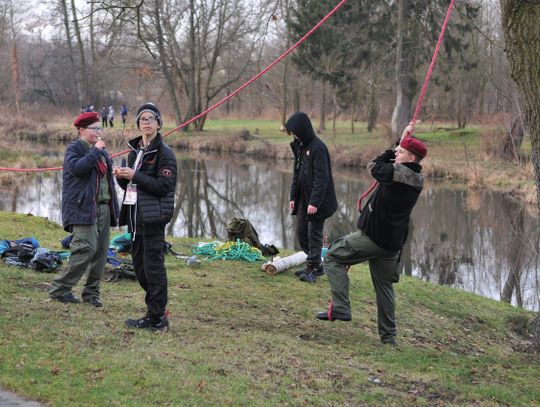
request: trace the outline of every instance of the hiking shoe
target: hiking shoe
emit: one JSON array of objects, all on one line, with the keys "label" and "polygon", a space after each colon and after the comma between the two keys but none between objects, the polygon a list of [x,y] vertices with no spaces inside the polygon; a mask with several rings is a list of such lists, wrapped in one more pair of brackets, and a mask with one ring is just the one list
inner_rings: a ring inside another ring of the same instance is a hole
[{"label": "hiking shoe", "polygon": [[84,297],[83,302],[91,305],[97,308],[103,307],[103,304],[100,298],[98,297],[88,297],[90,298],[85,298]]},{"label": "hiking shoe", "polygon": [[73,293],[69,292],[60,296],[51,297],[51,299],[56,300],[63,303],[79,303],[81,302]]},{"label": "hiking shoe", "polygon": [[320,263],[317,268],[316,271],[316,275],[317,277],[321,276],[325,274],[324,267],[323,263]]},{"label": "hiking shoe", "polygon": [[148,329],[150,326],[150,319],[147,315],[143,317],[138,319],[127,319],[125,322],[126,326],[130,328],[144,329]]},{"label": "hiking shoe", "polygon": [[317,278],[316,273],[312,272],[304,272],[304,273],[300,275],[299,280],[302,281],[311,283],[315,283]]},{"label": "hiking shoe", "polygon": [[149,329],[154,332],[165,332],[168,330],[169,326],[169,322],[167,316],[168,315],[165,315],[161,317],[156,321],[150,321],[150,324],[148,328]]},{"label": "hiking shoe", "polygon": [[329,301],[328,308],[326,311],[321,311],[316,314],[316,318],[320,320],[329,321],[339,320],[344,321],[351,321],[352,318],[350,313],[346,314],[336,313],[333,309],[333,305],[332,301]]},{"label": "hiking shoe", "polygon": [[320,320],[329,321],[333,321],[338,320],[347,322],[352,320],[351,315],[343,314],[330,313],[327,311],[321,311],[316,314],[316,318]]},{"label": "hiking shoe", "polygon": [[[320,275],[324,274],[324,270],[322,264],[323,263],[315,264],[309,264],[309,263],[302,269],[298,269],[300,270],[295,271],[295,276],[299,278],[303,274],[315,273],[317,276]],[[322,273],[318,270],[321,269]]]}]

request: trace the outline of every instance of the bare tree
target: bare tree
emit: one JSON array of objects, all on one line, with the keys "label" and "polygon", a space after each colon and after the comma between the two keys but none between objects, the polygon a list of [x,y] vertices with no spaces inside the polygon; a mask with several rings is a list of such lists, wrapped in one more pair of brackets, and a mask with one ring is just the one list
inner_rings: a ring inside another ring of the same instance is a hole
[{"label": "bare tree", "polygon": [[[502,22],[506,45],[506,51],[510,62],[512,77],[516,83],[523,99],[524,121],[531,139],[532,149],[531,155],[534,169],[537,194],[537,201],[540,209],[540,23],[540,0],[500,0],[502,14]],[[540,352],[540,311],[534,324],[535,334],[535,349]]]},{"label": "bare tree", "polygon": [[81,101],[87,101],[88,95],[88,76],[86,59],[84,45],[81,32],[77,10],[75,4],[75,0],[71,0],[71,11],[73,20],[72,21],[77,43],[80,61],[80,79],[82,95]]},{"label": "bare tree", "polygon": [[72,42],[72,37],[70,25],[70,20],[66,0],[59,0],[58,5],[60,9],[63,23],[65,31],[65,38],[68,48],[69,53],[68,54],[71,70],[74,80],[73,86],[74,86],[75,93],[79,98],[80,103],[82,98],[80,94],[79,85],[76,75],[75,59]]},{"label": "bare tree", "polygon": [[17,38],[20,31],[20,22],[17,9],[12,0],[10,0],[8,5],[9,11],[8,10],[12,47],[11,58],[12,80],[12,85],[14,93],[15,104],[18,116],[21,116],[21,92],[19,76],[19,61],[17,43]]},{"label": "bare tree", "polygon": [[395,136],[406,126],[411,117],[412,105],[412,99],[416,91],[417,82],[412,72],[412,68],[415,64],[415,52],[412,50],[413,38],[407,38],[405,33],[409,30],[407,26],[411,24],[410,20],[407,15],[407,10],[409,7],[409,0],[403,0],[398,2],[397,37],[396,60],[396,67],[395,71],[396,79],[396,101],[394,110],[392,116],[392,132]]}]

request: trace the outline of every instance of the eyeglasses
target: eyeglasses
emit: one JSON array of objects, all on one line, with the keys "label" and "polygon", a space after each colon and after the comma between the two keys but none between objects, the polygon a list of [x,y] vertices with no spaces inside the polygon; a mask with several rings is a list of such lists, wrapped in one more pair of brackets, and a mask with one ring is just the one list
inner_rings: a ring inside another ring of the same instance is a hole
[{"label": "eyeglasses", "polygon": [[91,130],[98,132],[104,131],[103,130],[103,128],[101,127],[86,127],[86,129]]},{"label": "eyeglasses", "polygon": [[141,117],[140,122],[145,123],[149,123],[149,124],[153,123],[158,119],[154,116],[146,118],[142,118]]}]

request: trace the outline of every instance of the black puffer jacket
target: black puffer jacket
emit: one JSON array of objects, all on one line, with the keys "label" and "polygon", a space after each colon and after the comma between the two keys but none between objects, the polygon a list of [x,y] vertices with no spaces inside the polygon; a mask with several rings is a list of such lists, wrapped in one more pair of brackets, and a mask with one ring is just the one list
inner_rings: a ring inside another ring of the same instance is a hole
[{"label": "black puffer jacket", "polygon": [[295,202],[295,208],[291,214],[296,215],[300,201],[305,208],[310,204],[317,208],[317,212],[313,215],[308,215],[308,220],[323,220],[331,216],[337,209],[337,201],[334,186],[329,153],[325,143],[315,135],[311,122],[306,114],[302,112],[295,112],[286,123],[286,129],[298,137],[290,144],[295,157],[294,169],[290,195],[290,200]]},{"label": "black puffer jacket", "polygon": [[[123,205],[120,214],[119,225],[128,225],[130,232],[136,231],[136,225],[146,227],[153,224],[167,224],[171,219],[173,214],[177,172],[177,165],[176,158],[172,150],[163,142],[159,133],[152,141],[143,155],[142,161],[131,182],[137,185],[137,205]],[[142,144],[142,135],[128,142],[132,150],[128,157],[128,166],[133,167],[138,153]],[[125,179],[118,179],[119,186],[125,190],[129,182]]]},{"label": "black puffer jacket", "polygon": [[421,173],[422,166],[417,163],[410,163],[396,164],[392,162],[395,158],[394,150],[387,150],[368,164],[368,169],[379,184],[375,191],[363,209],[358,221],[358,227],[375,243],[382,248],[391,251],[399,251],[405,243],[408,233],[410,215],[415,205],[423,187],[423,177]]}]

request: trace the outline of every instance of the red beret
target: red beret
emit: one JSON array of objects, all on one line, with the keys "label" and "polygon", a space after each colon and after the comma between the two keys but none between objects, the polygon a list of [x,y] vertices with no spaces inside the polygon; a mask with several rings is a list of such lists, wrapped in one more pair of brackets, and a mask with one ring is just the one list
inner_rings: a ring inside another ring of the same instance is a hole
[{"label": "red beret", "polygon": [[407,137],[400,142],[400,146],[404,149],[414,154],[423,160],[427,154],[427,150],[423,142],[415,138],[411,137]]},{"label": "red beret", "polygon": [[75,120],[73,124],[77,129],[84,128],[96,122],[99,122],[99,116],[97,112],[87,112],[80,114]]}]

